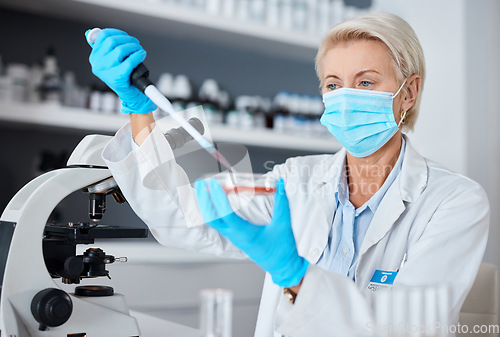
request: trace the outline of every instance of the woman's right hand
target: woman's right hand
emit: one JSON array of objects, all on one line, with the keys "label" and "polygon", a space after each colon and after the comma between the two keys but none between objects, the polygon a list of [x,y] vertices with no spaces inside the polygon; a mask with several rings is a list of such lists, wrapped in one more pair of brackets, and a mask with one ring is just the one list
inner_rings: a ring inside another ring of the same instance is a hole
[{"label": "woman's right hand", "polygon": [[[89,43],[92,48],[89,60],[92,67],[92,72],[111,88],[119,97],[122,101],[122,113],[145,114],[156,110],[157,106],[145,95],[138,89],[130,83],[130,76],[132,72],[146,57],[146,52],[137,39],[120,30],[108,28],[100,31],[94,43]],[[86,37],[90,30],[85,33]]]}]

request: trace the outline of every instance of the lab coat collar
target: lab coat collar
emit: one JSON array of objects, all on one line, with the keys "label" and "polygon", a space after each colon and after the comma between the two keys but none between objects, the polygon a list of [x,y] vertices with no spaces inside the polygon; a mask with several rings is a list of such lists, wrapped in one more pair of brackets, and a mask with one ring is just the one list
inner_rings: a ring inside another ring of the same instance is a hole
[{"label": "lab coat collar", "polygon": [[[413,202],[421,195],[427,184],[427,173],[428,169],[425,159],[412,147],[411,143],[407,137],[403,135],[406,142],[406,147],[401,172],[387,192],[376,211],[362,245],[360,252],[361,255],[369,249],[372,245],[377,243],[390,229],[395,222],[405,210],[405,206],[404,202]],[[336,210],[335,196],[338,191],[338,178],[342,171],[342,166],[346,156],[346,150],[343,148],[334,155],[325,157],[322,163],[322,174],[315,177],[317,188],[314,194],[325,216],[325,222],[323,227],[316,223],[316,230],[311,241],[322,247],[327,244],[328,231],[330,230]],[[318,259],[310,259],[310,262],[316,263]]]},{"label": "lab coat collar", "polygon": [[[403,135],[406,142],[406,147],[401,172],[387,192],[376,211],[361,248],[360,254],[362,254],[370,247],[381,239],[390,229],[394,223],[405,210],[405,206],[404,202],[413,202],[421,195],[427,184],[427,164],[425,160],[412,146],[407,136]],[[338,182],[339,176],[342,172],[342,166],[345,161],[346,153],[345,147],[333,156],[328,156],[323,160],[321,174],[315,177],[317,185],[317,189],[314,194],[325,215],[325,226],[321,226],[327,234],[318,232],[317,240],[312,240],[320,244],[327,243],[323,239],[323,235],[328,236],[327,232],[331,226],[336,208],[335,195],[337,195],[339,186]]]},{"label": "lab coat collar", "polygon": [[406,208],[405,202],[413,202],[421,195],[427,184],[428,169],[425,159],[414,150],[407,137],[404,135],[406,143],[406,150],[401,171],[399,176],[389,188],[376,211],[363,241],[360,251],[360,261],[358,269],[361,263],[361,256],[371,247],[380,241],[391,229],[394,224],[405,210]]},{"label": "lab coat collar", "polygon": [[[407,136],[403,134],[406,143],[406,147],[401,171],[400,188],[401,197],[403,201],[412,202],[418,198],[425,188],[427,184],[427,164],[425,160],[413,147]],[[320,185],[333,184],[331,191],[337,194],[340,176],[342,172],[342,166],[345,162],[346,154],[346,149],[343,148],[334,155],[325,159],[322,164],[322,170],[323,174],[316,176],[316,182]]]},{"label": "lab coat collar", "polygon": [[337,205],[335,196],[338,192],[338,176],[341,171],[342,165],[346,156],[346,150],[342,149],[334,155],[326,155],[320,164],[320,173],[312,177],[314,184],[314,189],[312,193],[316,200],[318,208],[322,214],[319,218],[315,218],[314,223],[311,223],[311,228],[315,228],[310,233],[306,240],[301,241],[298,247],[300,255],[306,257],[310,263],[316,263],[320,257],[322,252],[328,241],[328,236],[333,222],[333,218],[336,211]]},{"label": "lab coat collar", "polygon": [[426,161],[413,147],[407,136],[403,135],[406,142],[406,151],[401,172],[400,187],[401,199],[407,202],[413,202],[421,195],[427,185],[428,175],[428,169]]},{"label": "lab coat collar", "polygon": [[346,152],[345,148],[343,148],[333,156],[326,156],[321,165],[321,173],[313,178],[317,187],[317,188],[314,194],[325,214],[327,223],[328,231],[333,221],[333,217],[337,206],[335,197],[338,195],[339,181],[343,166],[346,156]]},{"label": "lab coat collar", "polygon": [[332,156],[328,156],[322,163],[322,167],[321,171],[323,174],[316,176],[315,179],[318,184],[329,183],[335,183],[335,192],[339,191],[338,190],[338,186],[339,176],[342,172],[342,166],[345,162],[346,154],[346,150],[344,147]]}]

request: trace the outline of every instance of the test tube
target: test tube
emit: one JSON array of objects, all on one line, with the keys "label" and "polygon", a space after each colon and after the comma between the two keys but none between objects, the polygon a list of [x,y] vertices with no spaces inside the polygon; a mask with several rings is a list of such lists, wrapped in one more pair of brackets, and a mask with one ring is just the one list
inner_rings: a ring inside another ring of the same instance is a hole
[{"label": "test tube", "polygon": [[384,337],[444,337],[448,336],[447,328],[448,326],[449,302],[449,288],[445,285],[430,285],[428,286],[399,286],[393,289],[380,289],[371,296],[375,322],[369,326],[371,335],[369,336]]},{"label": "test tube", "polygon": [[203,337],[231,337],[232,333],[232,301],[233,295],[232,291],[225,289],[205,289],[200,292],[201,305],[200,306],[200,329]]}]

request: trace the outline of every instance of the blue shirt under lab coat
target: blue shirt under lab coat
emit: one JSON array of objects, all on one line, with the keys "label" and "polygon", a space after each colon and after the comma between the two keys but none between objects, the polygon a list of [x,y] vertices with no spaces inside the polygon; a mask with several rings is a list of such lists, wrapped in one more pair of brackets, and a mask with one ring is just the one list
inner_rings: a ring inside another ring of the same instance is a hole
[{"label": "blue shirt under lab coat", "polygon": [[354,280],[356,267],[358,262],[359,251],[363,240],[373,217],[378,207],[386,192],[395,180],[401,170],[406,146],[403,136],[402,141],[401,150],[397,161],[381,188],[364,204],[360,207],[356,209],[349,200],[349,191],[347,181],[345,161],[341,167],[342,173],[338,175],[335,185],[337,189],[335,193],[337,208],[331,228],[327,245],[322,255],[317,264],[323,268],[340,274],[345,275]]}]

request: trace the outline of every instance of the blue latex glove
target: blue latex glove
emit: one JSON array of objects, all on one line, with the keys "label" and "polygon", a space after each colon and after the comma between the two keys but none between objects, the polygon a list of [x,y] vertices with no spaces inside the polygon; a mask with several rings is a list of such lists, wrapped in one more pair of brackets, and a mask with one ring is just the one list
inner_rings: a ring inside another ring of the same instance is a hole
[{"label": "blue latex glove", "polygon": [[274,214],[270,223],[266,225],[256,225],[251,223],[235,214],[230,205],[223,188],[212,178],[208,183],[203,180],[196,181],[194,185],[198,201],[199,207],[203,214],[205,222],[216,230],[244,252],[252,260],[272,276],[273,282],[282,287],[290,287],[298,285],[305,274],[309,264],[304,258],[298,255],[295,239],[292,232],[289,206],[285,191],[283,179],[279,180],[275,197]]},{"label": "blue latex glove", "polygon": [[[107,28],[100,31],[96,39],[95,43],[91,44],[92,50],[89,59],[92,68],[92,72],[111,88],[119,97],[122,101],[122,113],[126,113],[145,114],[156,110],[157,106],[142,92],[130,83],[130,76],[132,72],[146,57],[146,52],[142,47],[137,39],[120,30]],[[90,31],[89,29],[85,34],[86,37]]]}]

